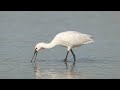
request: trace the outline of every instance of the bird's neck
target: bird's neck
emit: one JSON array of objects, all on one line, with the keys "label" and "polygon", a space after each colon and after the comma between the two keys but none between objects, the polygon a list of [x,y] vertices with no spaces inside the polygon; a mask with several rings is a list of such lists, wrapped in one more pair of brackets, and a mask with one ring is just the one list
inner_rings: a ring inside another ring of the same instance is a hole
[{"label": "bird's neck", "polygon": [[56,44],[52,42],[48,43],[45,43],[44,47],[42,47],[46,49],[53,48],[55,45],[56,47]]}]

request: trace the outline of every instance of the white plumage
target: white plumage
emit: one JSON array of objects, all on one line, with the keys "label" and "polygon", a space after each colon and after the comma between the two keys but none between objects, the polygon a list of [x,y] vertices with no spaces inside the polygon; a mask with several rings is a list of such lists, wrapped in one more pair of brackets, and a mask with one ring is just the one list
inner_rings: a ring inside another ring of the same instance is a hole
[{"label": "white plumage", "polygon": [[74,61],[76,60],[75,55],[72,50],[72,48],[78,47],[82,45],[94,42],[93,37],[92,35],[84,34],[77,31],[66,31],[64,32],[58,33],[50,43],[46,43],[42,42],[43,43],[38,43],[35,47],[35,51],[33,56],[34,58],[35,53],[37,57],[37,52],[42,49],[51,48],[52,48],[57,45],[63,46],[67,48],[67,54],[65,60],[66,62],[67,58],[69,52],[70,50],[73,55]]}]

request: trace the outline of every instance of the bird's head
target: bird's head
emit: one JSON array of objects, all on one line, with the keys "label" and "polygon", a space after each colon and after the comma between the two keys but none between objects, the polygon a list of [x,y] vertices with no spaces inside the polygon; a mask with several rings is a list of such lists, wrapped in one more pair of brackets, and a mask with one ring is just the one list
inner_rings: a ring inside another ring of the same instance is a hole
[{"label": "bird's head", "polygon": [[43,43],[38,43],[35,47],[35,51],[38,52],[40,50],[44,49],[44,47],[45,43],[41,42]]},{"label": "bird's head", "polygon": [[38,43],[35,47],[34,53],[31,61],[31,63],[35,55],[35,59],[36,61],[37,54],[39,50],[44,49],[44,47],[45,43],[41,42],[43,43]]}]

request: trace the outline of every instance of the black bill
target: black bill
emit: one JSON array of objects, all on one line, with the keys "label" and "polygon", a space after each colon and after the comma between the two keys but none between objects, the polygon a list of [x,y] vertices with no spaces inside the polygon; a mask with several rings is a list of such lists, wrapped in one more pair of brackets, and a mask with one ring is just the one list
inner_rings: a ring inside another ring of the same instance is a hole
[{"label": "black bill", "polygon": [[35,62],[37,56],[37,52],[35,48],[35,50],[31,61],[32,62],[35,55],[35,59],[34,62]]}]

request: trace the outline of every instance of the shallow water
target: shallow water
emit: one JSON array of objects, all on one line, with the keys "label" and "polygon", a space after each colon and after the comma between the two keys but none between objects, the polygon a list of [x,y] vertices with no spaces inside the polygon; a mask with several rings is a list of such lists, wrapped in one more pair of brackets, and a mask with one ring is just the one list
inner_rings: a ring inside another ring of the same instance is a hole
[{"label": "shallow water", "polygon": [[[118,11],[28,11],[0,11],[0,79],[90,79],[90,78],[94,79],[98,78],[99,79],[109,79],[120,78],[120,22],[120,12]],[[68,67],[66,65],[63,61],[65,57],[66,53],[66,48],[57,46],[52,49],[44,50],[38,53],[37,59],[36,63],[38,68],[35,71],[32,64],[30,61],[32,57],[34,50],[34,46],[39,42],[49,42],[53,39],[56,34],[63,31],[67,31],[68,30],[74,30],[79,31],[83,33],[89,34],[94,36],[95,40],[95,43],[90,44],[82,46],[79,48],[72,49],[76,55],[77,60],[74,66],[73,63],[73,58],[71,53],[69,54],[67,63]]]}]

